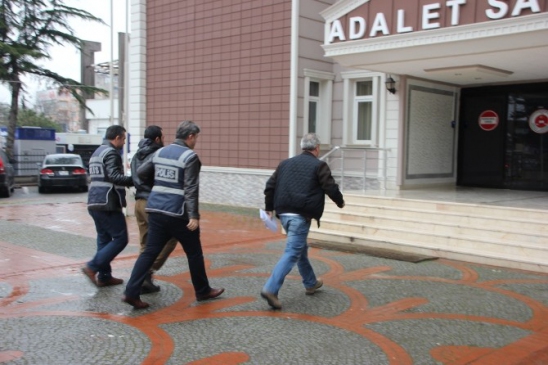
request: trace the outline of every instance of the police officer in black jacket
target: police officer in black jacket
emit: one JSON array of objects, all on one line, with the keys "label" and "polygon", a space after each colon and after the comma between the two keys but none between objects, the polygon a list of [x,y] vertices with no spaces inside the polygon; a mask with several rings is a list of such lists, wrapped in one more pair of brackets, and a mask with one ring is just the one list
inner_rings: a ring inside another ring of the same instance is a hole
[{"label": "police officer in black jacket", "polygon": [[199,218],[199,176],[201,164],[197,154],[193,150],[196,144],[200,129],[193,121],[183,121],[178,127],[176,134],[176,140],[171,144],[157,151],[150,161],[145,162],[137,171],[139,177],[145,181],[150,180],[154,181],[152,190],[147,201],[146,212],[148,213],[149,227],[147,243],[145,249],[138,258],[126,287],[125,294],[122,300],[137,309],[148,308],[149,304],[140,300],[141,286],[158,255],[173,236],[180,242],[187,256],[190,274],[196,297],[198,301],[211,299],[219,296],[224,292],[224,288],[211,288],[207,277],[200,238]]},{"label": "police officer in black jacket", "polygon": [[123,280],[112,276],[111,262],[126,246],[128,242],[128,236],[126,220],[122,208],[126,207],[126,187],[133,186],[131,177],[125,176],[120,152],[126,141],[126,129],[119,125],[112,125],[107,129],[104,142],[93,154],[90,159],[89,170],[91,181],[88,194],[88,211],[95,223],[97,234],[97,251],[94,257],[82,270],[92,283],[99,287],[123,284]]}]

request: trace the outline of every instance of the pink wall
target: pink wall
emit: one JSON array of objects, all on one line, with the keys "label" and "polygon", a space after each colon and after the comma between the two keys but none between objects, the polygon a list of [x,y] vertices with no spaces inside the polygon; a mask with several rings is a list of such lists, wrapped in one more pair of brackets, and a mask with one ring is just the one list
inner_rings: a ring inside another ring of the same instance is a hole
[{"label": "pink wall", "polygon": [[246,168],[275,168],[281,159],[287,158],[288,154],[291,0],[155,0],[147,2],[147,125],[154,124],[163,126],[167,144],[173,141],[176,128],[180,121],[187,119],[195,121],[202,130],[196,149],[204,165]]}]

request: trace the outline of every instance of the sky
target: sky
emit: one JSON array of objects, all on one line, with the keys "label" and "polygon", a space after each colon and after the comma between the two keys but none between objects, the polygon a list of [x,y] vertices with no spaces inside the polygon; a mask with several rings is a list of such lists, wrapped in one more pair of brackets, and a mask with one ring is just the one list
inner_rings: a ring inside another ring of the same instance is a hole
[{"label": "sky", "polygon": [[[105,25],[94,22],[72,21],[70,25],[76,36],[82,39],[101,43],[101,51],[95,53],[95,63],[107,62],[111,60],[111,1],[113,10],[112,14],[114,35],[112,60],[118,59],[118,32],[126,32],[126,0],[64,0],[65,5],[85,10],[104,21]],[[43,66],[65,77],[69,77],[81,82],[80,71],[80,51],[69,45],[63,47],[59,46],[52,47],[49,51],[52,60],[43,62]],[[35,95],[37,91],[46,89],[46,83],[42,82],[31,76],[23,78],[27,91],[25,97],[28,102],[27,106],[34,105]],[[9,88],[2,84],[0,88],[0,103],[10,103],[11,98]],[[128,14],[129,25],[131,21]],[[128,6],[131,2],[127,0]]]}]

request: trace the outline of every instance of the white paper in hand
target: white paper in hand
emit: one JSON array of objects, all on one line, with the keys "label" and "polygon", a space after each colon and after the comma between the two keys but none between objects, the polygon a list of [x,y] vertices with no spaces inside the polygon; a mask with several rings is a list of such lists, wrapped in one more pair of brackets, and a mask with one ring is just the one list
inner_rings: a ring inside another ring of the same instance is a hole
[{"label": "white paper in hand", "polygon": [[270,218],[268,214],[262,209],[260,209],[260,216],[261,220],[265,223],[266,228],[274,232],[278,232],[278,226],[277,222],[274,218]]}]

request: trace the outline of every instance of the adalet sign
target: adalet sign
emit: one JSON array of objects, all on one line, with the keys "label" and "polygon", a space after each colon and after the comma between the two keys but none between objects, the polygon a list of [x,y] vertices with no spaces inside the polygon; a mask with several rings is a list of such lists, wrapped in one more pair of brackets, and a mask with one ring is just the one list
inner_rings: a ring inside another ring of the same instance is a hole
[{"label": "adalet sign", "polygon": [[[362,16],[350,17],[348,21],[347,29],[344,29],[341,20],[335,20],[331,25],[327,43],[330,44],[337,40],[341,41],[363,39],[367,32],[369,38],[390,35],[390,28],[386,17],[384,13],[377,13],[368,28],[366,21]],[[402,9],[397,9],[396,26],[396,34],[413,32],[417,30],[428,30],[441,28],[440,20],[441,12],[445,8],[449,9],[451,14],[450,21],[450,26],[456,26],[460,25],[460,15],[461,7],[467,4],[468,0],[447,0],[444,4],[440,3],[427,4],[422,6],[421,19],[421,25],[420,29],[414,29],[412,26],[406,25],[406,12]],[[517,0],[512,10],[507,1],[497,0],[487,0],[489,7],[485,12],[486,17],[491,20],[496,20],[501,19],[507,16],[518,17],[526,10],[535,13],[540,13],[541,9],[538,0]],[[472,0],[471,4],[473,7],[475,2],[480,0]]]}]

